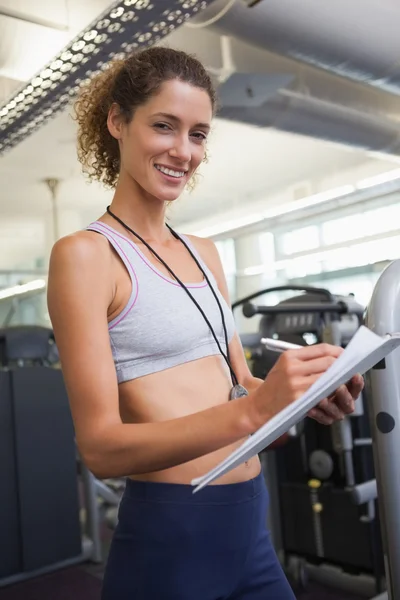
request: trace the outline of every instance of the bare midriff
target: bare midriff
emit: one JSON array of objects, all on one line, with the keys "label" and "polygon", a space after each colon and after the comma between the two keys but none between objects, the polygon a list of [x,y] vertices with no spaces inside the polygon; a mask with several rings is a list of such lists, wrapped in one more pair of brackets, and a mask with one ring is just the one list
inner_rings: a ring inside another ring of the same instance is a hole
[{"label": "bare midriff", "polygon": [[[123,422],[130,423],[160,422],[190,415],[229,401],[229,395],[232,383],[220,356],[212,356],[186,363],[179,366],[120,384],[119,389],[120,412]],[[137,475],[130,475],[131,479],[146,481],[190,484],[192,479],[203,475],[225,458],[245,440],[243,439],[233,444],[193,460],[166,470]],[[260,462],[257,456],[227,473],[213,483],[217,485],[245,481],[256,477],[260,471]]]},{"label": "bare midriff", "polygon": [[[199,412],[229,401],[229,396],[232,383],[225,361],[219,354],[193,361],[165,370],[119,384],[119,407],[122,421],[128,423],[145,423],[167,421]],[[166,470],[137,475],[130,475],[131,479],[184,484],[190,484],[193,479],[203,475],[225,458],[236,448],[244,442],[245,438],[233,444],[201,457]],[[174,240],[171,243],[171,255],[164,249],[156,248],[182,281],[201,282],[203,278],[193,260],[181,243]],[[109,309],[108,320],[114,319],[128,302],[131,291],[131,283],[119,258],[113,253],[114,265],[115,296]],[[261,465],[257,456],[217,479],[214,484],[236,483],[254,478],[260,473]],[[171,277],[167,271],[142,244],[137,244],[150,262],[154,264],[167,277]]]}]

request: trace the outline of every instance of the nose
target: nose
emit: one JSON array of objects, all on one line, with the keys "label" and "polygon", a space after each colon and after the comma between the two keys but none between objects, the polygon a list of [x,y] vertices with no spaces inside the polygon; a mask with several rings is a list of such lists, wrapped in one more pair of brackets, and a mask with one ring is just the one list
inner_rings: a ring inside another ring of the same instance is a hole
[{"label": "nose", "polygon": [[191,159],[190,141],[187,136],[178,136],[174,139],[174,143],[172,147],[169,152],[170,156],[182,162],[188,163]]}]

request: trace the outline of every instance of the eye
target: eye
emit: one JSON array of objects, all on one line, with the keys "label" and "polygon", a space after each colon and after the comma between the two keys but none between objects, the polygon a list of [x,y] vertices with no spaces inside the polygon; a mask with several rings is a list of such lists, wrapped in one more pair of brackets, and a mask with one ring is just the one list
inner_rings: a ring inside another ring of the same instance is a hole
[{"label": "eye", "polygon": [[160,122],[161,123],[155,123],[154,126],[156,128],[165,131],[171,130],[172,129],[170,125],[169,124]]},{"label": "eye", "polygon": [[196,138],[196,141],[204,142],[207,138],[206,134],[202,132],[195,132],[192,134],[191,135]]}]

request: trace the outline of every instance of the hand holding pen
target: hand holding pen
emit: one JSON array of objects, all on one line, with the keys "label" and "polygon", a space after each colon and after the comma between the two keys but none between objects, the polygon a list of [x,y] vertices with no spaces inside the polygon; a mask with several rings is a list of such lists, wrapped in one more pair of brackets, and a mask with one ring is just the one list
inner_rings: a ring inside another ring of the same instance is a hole
[{"label": "hand holding pen", "polygon": [[[354,412],[355,406],[355,401],[359,396],[364,386],[364,381],[361,375],[356,375],[345,385],[340,386],[330,397],[323,400],[314,408],[307,415],[324,425],[330,425],[338,420],[342,420],[348,415]],[[315,348],[318,356],[318,347],[321,351],[321,357],[324,353],[323,348],[333,348],[326,344],[317,344],[313,346],[302,346],[283,341],[270,338],[262,338],[261,341],[263,345],[269,349],[282,354],[271,371],[272,372],[276,366],[280,370],[280,362],[285,356],[288,363],[288,369],[290,373],[292,367],[290,366],[292,362],[307,361],[297,365],[298,372],[298,377],[295,377],[295,382],[300,383],[299,379],[304,368],[309,371],[311,367],[315,367],[317,372],[307,375],[309,383],[307,390],[321,374],[321,359],[318,363],[311,364],[312,358],[307,356],[308,349]],[[334,354],[330,353],[329,360],[325,358],[324,362],[325,366],[324,370],[327,370],[332,362]],[[336,358],[341,354],[338,351]],[[297,368],[293,364],[293,369]],[[304,384],[299,389],[304,388]]]}]

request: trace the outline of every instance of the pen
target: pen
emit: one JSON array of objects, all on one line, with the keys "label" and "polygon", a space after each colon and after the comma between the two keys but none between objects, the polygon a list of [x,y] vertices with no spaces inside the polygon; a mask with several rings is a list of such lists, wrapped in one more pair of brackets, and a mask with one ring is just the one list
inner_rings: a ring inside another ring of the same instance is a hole
[{"label": "pen", "polygon": [[261,342],[269,349],[278,352],[282,352],[286,350],[303,348],[301,347],[303,346],[279,340],[277,340],[270,338],[261,338]]}]

